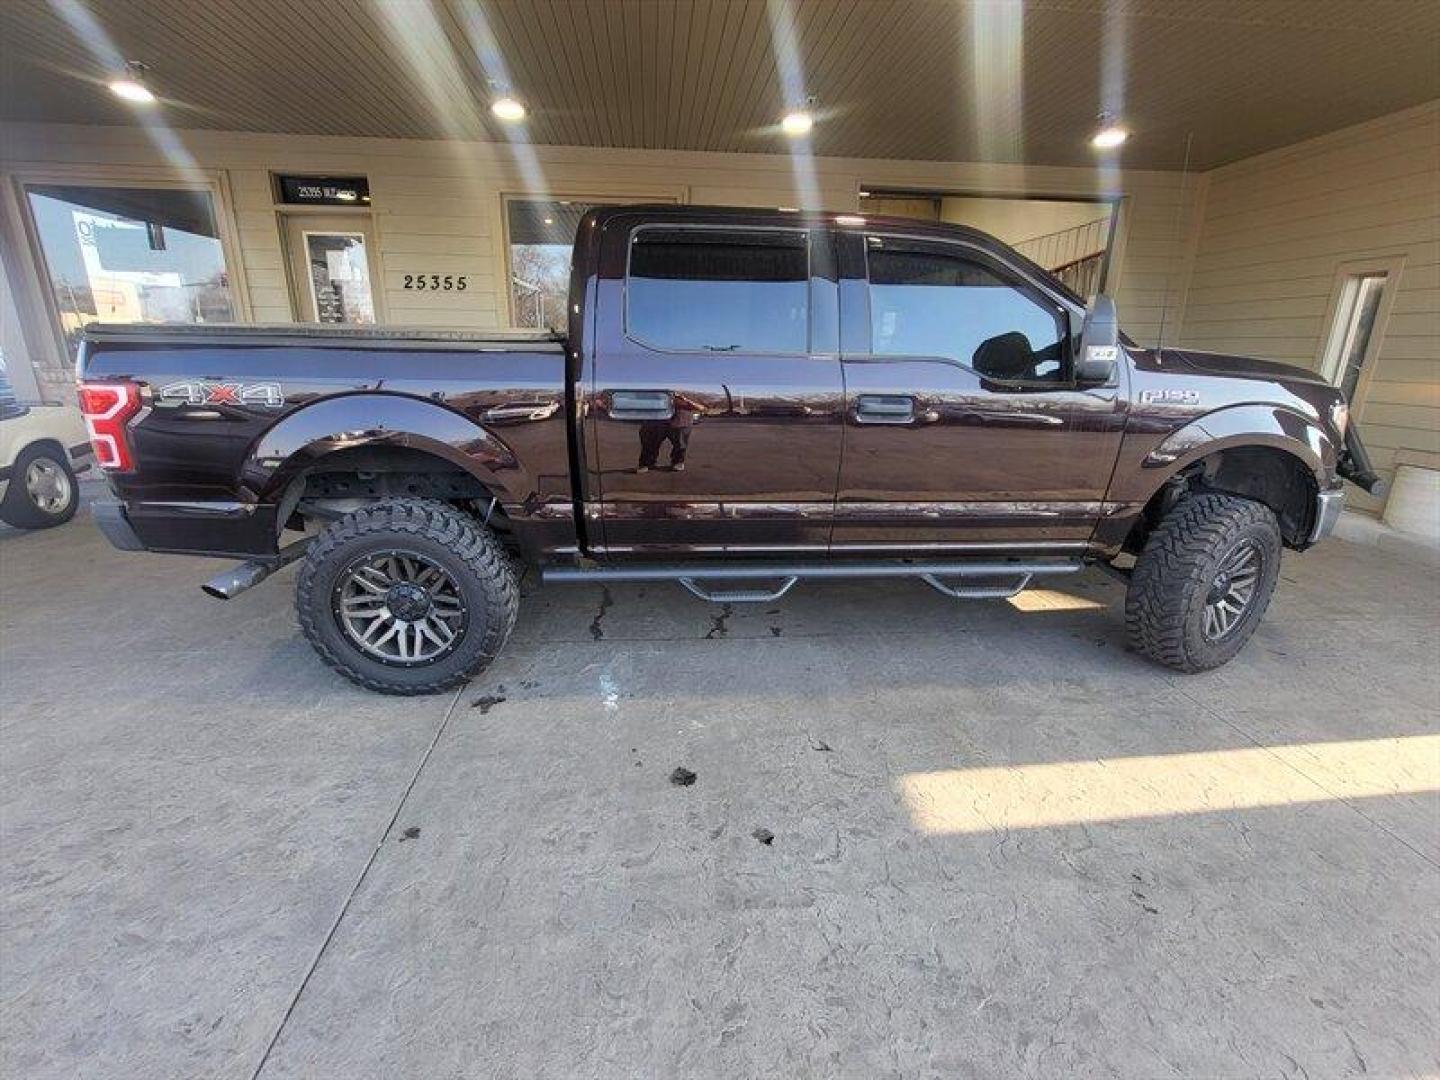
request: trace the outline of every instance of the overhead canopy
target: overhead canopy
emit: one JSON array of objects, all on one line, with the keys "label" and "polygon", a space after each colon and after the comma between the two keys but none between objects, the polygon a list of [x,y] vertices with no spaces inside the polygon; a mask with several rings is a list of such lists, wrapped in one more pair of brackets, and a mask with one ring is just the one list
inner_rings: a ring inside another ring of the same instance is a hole
[{"label": "overhead canopy", "polygon": [[[1135,133],[1120,159],[1128,167],[1179,168],[1189,132],[1194,132],[1193,166],[1211,167],[1440,97],[1440,3],[1339,0],[886,0],[669,0],[624,3],[600,0],[90,0],[70,5],[34,0],[0,2],[0,119],[129,125],[138,113],[104,89],[125,59],[144,62],[170,127],[384,137],[502,139],[518,131],[543,144],[775,152],[792,146],[777,128],[782,113],[814,95],[814,152],[838,156],[1088,165],[1094,160],[1087,141],[1101,109],[1116,110]],[[508,90],[530,108],[524,128],[507,128],[490,115],[490,101]]]}]

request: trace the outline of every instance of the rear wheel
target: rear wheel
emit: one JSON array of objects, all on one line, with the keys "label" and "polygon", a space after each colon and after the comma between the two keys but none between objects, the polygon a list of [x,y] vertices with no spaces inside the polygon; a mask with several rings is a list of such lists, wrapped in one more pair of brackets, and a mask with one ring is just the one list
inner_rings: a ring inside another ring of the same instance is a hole
[{"label": "rear wheel", "polygon": [[4,499],[0,503],[0,519],[15,527],[33,529],[53,527],[67,522],[75,515],[79,502],[78,482],[62,451],[46,445],[28,447],[16,459]]},{"label": "rear wheel", "polygon": [[1211,492],[1178,503],[1151,534],[1131,576],[1126,603],[1127,628],[1133,647],[1159,663],[1188,673],[1219,667],[1239,652],[1262,619],[1278,578],[1282,544],[1275,513],[1259,502]]},{"label": "rear wheel", "polygon": [[506,642],[518,612],[518,589],[512,565],[495,535],[470,516],[444,503],[426,500],[396,500],[377,503],[332,523],[311,544],[297,582],[297,613],[305,635],[324,661],[354,682],[378,692],[407,695],[433,693],[459,685],[486,668]]}]

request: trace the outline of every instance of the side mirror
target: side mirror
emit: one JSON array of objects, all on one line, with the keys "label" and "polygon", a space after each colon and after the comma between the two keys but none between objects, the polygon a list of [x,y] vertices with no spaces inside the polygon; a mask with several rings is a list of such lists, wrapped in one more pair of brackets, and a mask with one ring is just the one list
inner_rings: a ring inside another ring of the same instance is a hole
[{"label": "side mirror", "polygon": [[1082,326],[1079,354],[1076,360],[1076,376],[1078,383],[1106,385],[1113,379],[1119,360],[1119,329],[1114,300],[1108,296],[1102,295],[1096,297],[1087,310]]}]

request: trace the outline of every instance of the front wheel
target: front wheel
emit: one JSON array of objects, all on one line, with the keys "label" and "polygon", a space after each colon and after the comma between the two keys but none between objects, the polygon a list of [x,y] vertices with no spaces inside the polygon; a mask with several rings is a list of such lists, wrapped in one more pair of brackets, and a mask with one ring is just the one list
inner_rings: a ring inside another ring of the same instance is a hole
[{"label": "front wheel", "polygon": [[324,661],[352,681],[377,692],[402,695],[435,693],[461,684],[488,667],[508,639],[518,611],[518,586],[511,563],[495,535],[469,515],[441,502],[425,500],[383,501],[337,520],[315,538],[297,580],[297,612],[303,632]]},{"label": "front wheel", "polygon": [[1133,648],[1157,662],[1187,673],[1208,670],[1224,664],[1239,652],[1262,619],[1278,578],[1282,545],[1280,531],[1274,513],[1260,502],[1209,492],[1184,501],[1174,507],[1151,534],[1131,576],[1126,599],[1127,628]]}]

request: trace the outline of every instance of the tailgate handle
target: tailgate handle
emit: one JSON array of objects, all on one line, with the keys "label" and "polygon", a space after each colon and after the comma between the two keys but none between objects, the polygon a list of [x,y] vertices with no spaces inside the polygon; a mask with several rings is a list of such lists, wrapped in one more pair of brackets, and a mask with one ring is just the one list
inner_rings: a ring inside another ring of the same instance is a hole
[{"label": "tailgate handle", "polygon": [[669,420],[674,414],[673,396],[667,391],[635,390],[614,390],[608,392],[609,414],[612,419],[629,420]]},{"label": "tailgate handle", "polygon": [[878,423],[901,424],[908,423],[914,419],[914,397],[898,395],[860,395],[857,399],[855,414],[857,420],[862,423]]}]

